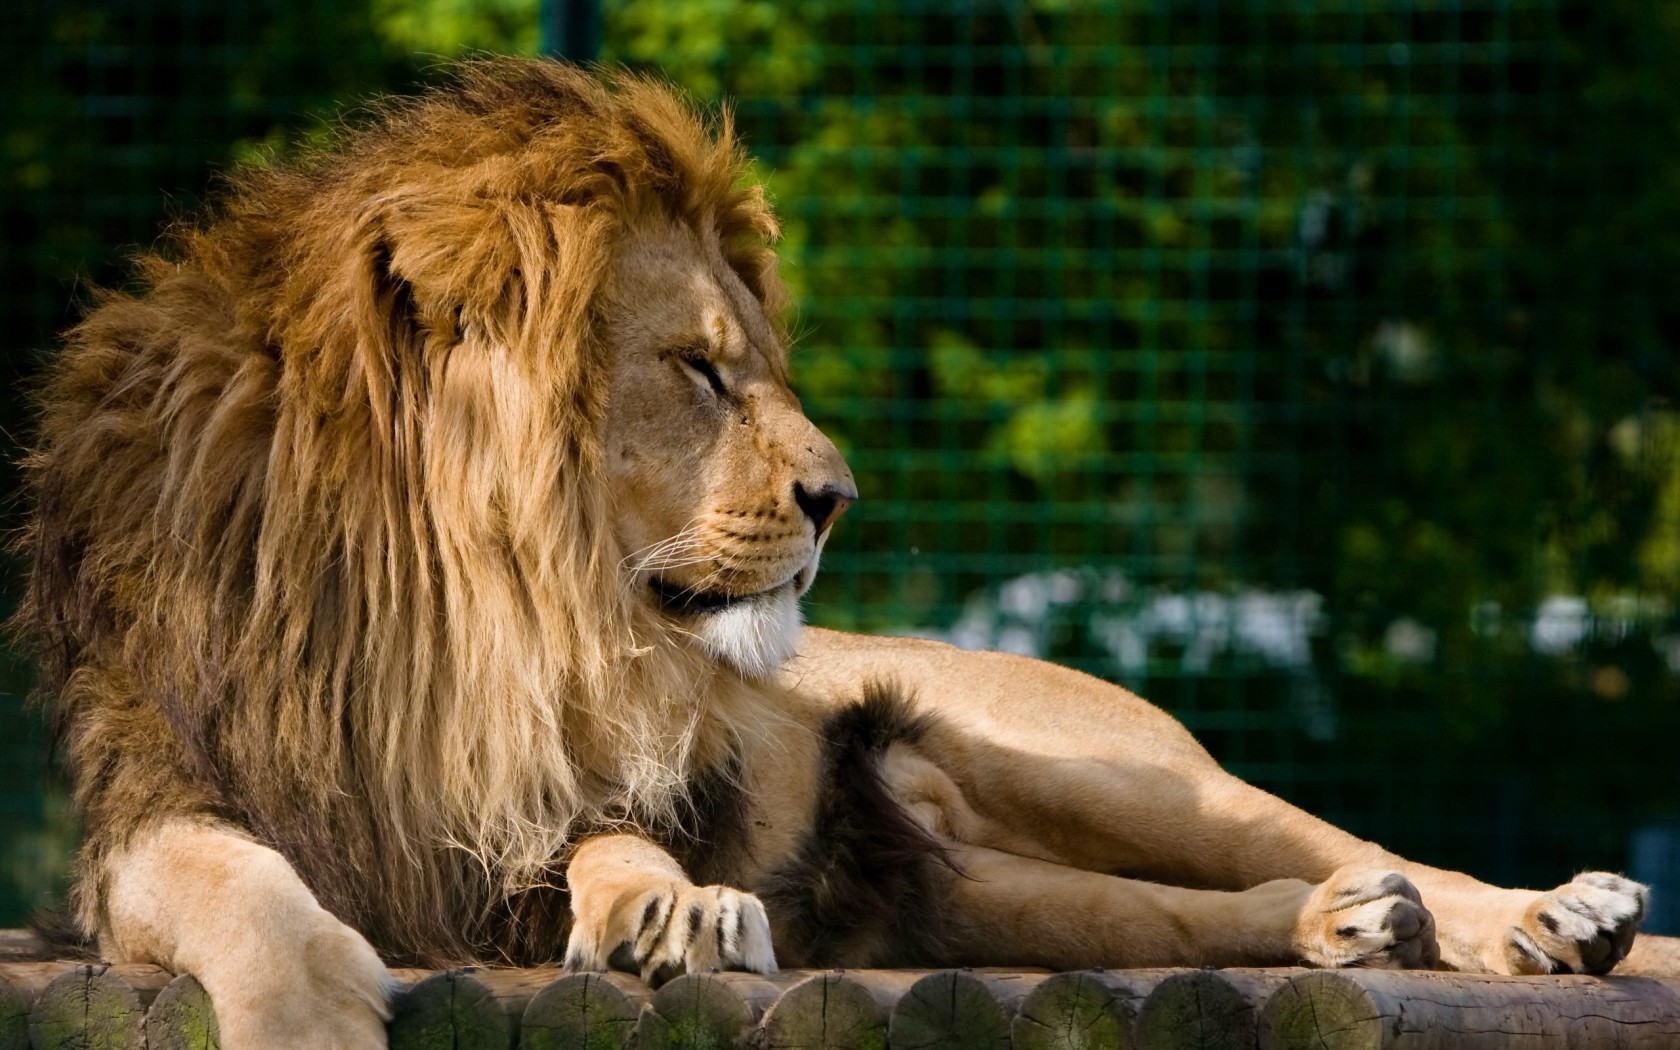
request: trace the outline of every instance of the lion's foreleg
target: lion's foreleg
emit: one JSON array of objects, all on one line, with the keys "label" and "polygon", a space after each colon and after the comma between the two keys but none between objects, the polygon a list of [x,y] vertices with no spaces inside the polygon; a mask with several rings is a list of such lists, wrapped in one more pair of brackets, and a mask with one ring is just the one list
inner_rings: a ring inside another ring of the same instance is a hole
[{"label": "lion's foreleg", "polygon": [[321,1048],[376,1050],[387,1046],[383,1021],[388,1017],[392,978],[364,937],[323,909],[283,856],[223,826],[179,817],[140,831],[124,846],[106,855],[96,876],[102,886],[99,938],[102,953],[116,961],[151,962],[173,971],[193,974],[212,997],[224,1050],[299,1050]]},{"label": "lion's foreleg", "polygon": [[613,968],[636,971],[652,983],[686,972],[702,972],[713,967],[768,972],[777,970],[765,910],[756,896],[724,886],[694,886],[675,859],[653,843],[632,834],[609,834],[587,840],[576,850],[566,870],[574,921],[566,952],[566,967],[573,969]]}]

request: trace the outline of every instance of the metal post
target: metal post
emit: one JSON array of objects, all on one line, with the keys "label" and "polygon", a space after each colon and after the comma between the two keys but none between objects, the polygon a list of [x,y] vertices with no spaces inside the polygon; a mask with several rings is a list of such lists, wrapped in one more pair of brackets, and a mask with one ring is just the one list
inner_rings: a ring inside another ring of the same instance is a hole
[{"label": "metal post", "polygon": [[541,0],[541,47],[542,53],[576,62],[590,62],[598,58],[601,36],[601,23],[600,0]]}]

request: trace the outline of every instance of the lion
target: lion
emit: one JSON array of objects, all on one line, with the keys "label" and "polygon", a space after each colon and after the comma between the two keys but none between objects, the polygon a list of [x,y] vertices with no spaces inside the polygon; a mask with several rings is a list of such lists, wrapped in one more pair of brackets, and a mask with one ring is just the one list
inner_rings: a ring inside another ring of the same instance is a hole
[{"label": "lion", "polygon": [[41,390],[39,437],[29,458],[31,579],[21,621],[32,636],[86,831],[71,908],[104,957],[194,973],[212,997],[226,1048],[383,1047],[393,964],[538,963],[631,970],[654,982],[710,967],[1313,965],[1431,967],[1503,973],[1606,972],[1628,953],[1647,902],[1646,888],[1612,874],[1587,873],[1550,892],[1505,889],[1409,861],[1336,829],[1225,773],[1176,720],[1125,690],[1047,663],[919,641],[802,629],[799,607],[830,531],[858,494],[846,462],[803,413],[789,385],[774,216],[725,115],[706,116],[654,79],[533,59],[466,63],[448,86],[395,103],[315,156],[234,175],[218,204],[141,263],[133,291],[103,293],[69,335]]}]

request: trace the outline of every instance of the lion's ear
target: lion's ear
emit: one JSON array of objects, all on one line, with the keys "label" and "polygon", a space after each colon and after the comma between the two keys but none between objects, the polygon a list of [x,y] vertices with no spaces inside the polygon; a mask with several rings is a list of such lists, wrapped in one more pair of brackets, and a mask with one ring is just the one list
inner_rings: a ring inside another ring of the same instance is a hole
[{"label": "lion's ear", "polygon": [[608,196],[599,193],[584,203],[567,203],[538,196],[455,197],[431,196],[386,203],[378,227],[384,250],[381,283],[407,282],[411,321],[433,336],[459,335],[459,319],[465,317],[473,329],[485,329],[523,360],[578,370],[585,362],[577,353],[556,353],[557,348],[579,349],[589,343],[590,305],[606,276],[619,221],[604,204]]},{"label": "lion's ear", "polygon": [[464,311],[471,316],[489,316],[506,300],[509,281],[517,274],[520,255],[504,215],[487,200],[469,200],[458,203],[429,199],[405,202],[389,209],[382,218],[384,269],[394,280],[407,283],[414,319],[429,327]]}]

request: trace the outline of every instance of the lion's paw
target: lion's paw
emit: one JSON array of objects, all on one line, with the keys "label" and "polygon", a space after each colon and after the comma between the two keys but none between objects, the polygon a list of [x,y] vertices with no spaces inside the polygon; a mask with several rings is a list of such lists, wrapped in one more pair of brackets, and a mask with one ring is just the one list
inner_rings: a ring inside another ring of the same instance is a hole
[{"label": "lion's paw", "polygon": [[1628,955],[1650,899],[1647,887],[1614,874],[1595,872],[1580,875],[1567,885],[1541,895],[1525,910],[1520,924],[1509,928],[1506,935],[1505,955],[1511,974],[1575,973],[1604,974]]},{"label": "lion's paw", "polygon": [[214,1003],[221,1047],[234,1050],[382,1050],[386,1045],[385,1023],[391,1015],[390,999],[398,986],[364,937],[317,908],[316,914],[301,917],[290,941],[270,937],[267,943],[275,952],[229,971],[224,967],[198,974]]},{"label": "lion's paw", "polygon": [[1434,918],[1423,905],[1420,893],[1410,881],[1398,872],[1343,867],[1313,891],[1301,913],[1296,934],[1297,946],[1308,963],[1321,967],[1430,968],[1439,960]]},{"label": "lion's paw", "polygon": [[609,968],[638,973],[653,988],[679,975],[716,968],[771,973],[777,970],[766,911],[757,896],[726,887],[669,884],[643,894],[632,906],[637,918],[635,927],[601,959],[601,948],[584,943],[576,931],[567,949],[566,964],[570,969]]}]

